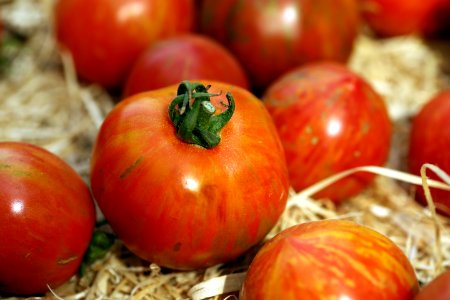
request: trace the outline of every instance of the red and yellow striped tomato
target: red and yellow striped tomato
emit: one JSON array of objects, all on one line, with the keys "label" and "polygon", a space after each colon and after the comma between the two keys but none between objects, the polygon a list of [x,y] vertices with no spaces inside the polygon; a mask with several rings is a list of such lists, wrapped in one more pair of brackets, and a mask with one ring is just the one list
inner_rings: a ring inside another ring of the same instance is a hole
[{"label": "red and yellow striped tomato", "polygon": [[[130,250],[142,258],[166,267],[177,269],[189,269],[202,268],[236,258],[262,239],[277,221],[284,208],[288,194],[288,175],[282,147],[271,119],[263,104],[247,90],[236,86],[217,82],[209,82],[205,85],[185,83],[132,96],[120,102],[107,117],[100,130],[93,153],[91,179],[93,193],[103,213],[118,236]],[[216,123],[226,117],[225,124]]]},{"label": "red and yellow striped tomato", "polygon": [[[386,106],[382,98],[367,81],[344,65],[336,62],[315,62],[295,69],[284,75],[271,85],[262,98],[275,123],[285,151],[291,185],[297,192],[332,175],[355,167],[367,165],[384,165],[388,156],[392,127]],[[340,202],[359,193],[370,184],[374,176],[367,173],[358,173],[344,178],[315,194],[315,198],[329,198],[336,202]]]},{"label": "red and yellow striped tomato", "polygon": [[280,299],[287,300],[292,299],[313,300],[317,299],[350,300],[383,300],[401,300],[412,299],[418,290],[418,283],[412,266],[400,248],[385,236],[373,230],[349,221],[337,220],[329,220],[305,223],[295,226],[283,231],[262,247],[255,257],[249,268],[241,293],[241,300],[260,299]]}]

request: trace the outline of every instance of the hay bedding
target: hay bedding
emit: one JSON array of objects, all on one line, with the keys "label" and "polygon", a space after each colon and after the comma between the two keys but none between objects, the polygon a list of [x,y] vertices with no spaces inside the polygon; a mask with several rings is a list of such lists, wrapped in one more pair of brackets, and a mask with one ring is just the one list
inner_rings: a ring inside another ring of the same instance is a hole
[{"label": "hay bedding", "polygon": [[[8,54],[12,62],[8,72],[3,74],[0,83],[0,140],[26,141],[40,145],[59,155],[74,167],[87,182],[91,150],[98,128],[106,114],[114,105],[114,98],[98,86],[78,82],[69,55],[59,52],[52,35],[51,12],[53,0],[30,1],[26,0],[6,1],[2,0],[0,12],[7,28],[25,37],[25,46]],[[312,199],[309,195],[292,193],[284,214],[268,238],[285,228],[303,222],[328,218],[345,218],[367,225],[388,236],[403,249],[410,259],[422,284],[429,282],[441,270],[450,266],[450,223],[448,219],[434,216],[430,211],[414,202],[411,197],[414,186],[380,175],[368,189],[339,207],[324,199]],[[236,293],[222,294],[221,290],[224,285],[232,291],[238,289],[243,275],[257,248],[253,249],[237,261],[199,271],[185,272],[175,272],[162,269],[155,265],[142,261],[129,252],[119,241],[113,247],[103,260],[94,263],[83,277],[74,276],[67,284],[49,292],[44,298],[79,299],[200,299],[221,294],[222,298],[237,299]],[[439,48],[413,36],[390,39],[381,41],[362,33],[357,41],[354,54],[349,63],[352,68],[367,78],[384,97],[395,126],[393,144],[388,167],[404,171],[405,147],[411,118],[424,103],[438,91],[448,86],[448,78],[446,60]]]}]

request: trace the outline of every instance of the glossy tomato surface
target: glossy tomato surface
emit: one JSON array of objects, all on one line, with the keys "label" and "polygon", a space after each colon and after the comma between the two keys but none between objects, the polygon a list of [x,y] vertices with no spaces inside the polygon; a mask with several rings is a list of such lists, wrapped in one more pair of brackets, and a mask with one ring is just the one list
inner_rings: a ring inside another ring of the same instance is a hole
[{"label": "glossy tomato surface", "polygon": [[221,140],[217,146],[209,149],[179,140],[168,113],[168,106],[177,94],[177,85],[136,95],[122,101],[107,117],[100,130],[93,154],[91,180],[94,195],[103,213],[118,236],[132,252],[144,259],[173,269],[189,269],[200,268],[234,259],[262,239],[277,221],[284,208],[288,193],[288,176],[282,147],[273,123],[262,102],[246,90],[236,86],[208,81],[211,86],[208,92],[220,94],[211,98],[211,102],[217,109],[217,113],[226,110],[226,93],[230,91],[235,101],[235,111],[230,120],[220,132]]},{"label": "glossy tomato surface", "polygon": [[126,82],[125,91],[125,96],[129,96],[136,93],[161,88],[178,83],[184,80],[199,80],[203,79],[219,81],[236,85],[248,89],[249,83],[245,72],[238,61],[229,51],[216,41],[206,36],[195,34],[187,34],[178,36],[158,42],[148,49],[138,58],[131,71]]},{"label": "glossy tomato surface", "polygon": [[262,90],[274,80],[288,70],[306,62],[325,59],[341,61],[346,61],[352,51],[354,40],[359,28],[359,14],[356,0],[287,0],[283,1],[255,0],[242,1],[234,0],[203,0],[201,12],[201,30],[222,42],[235,54],[249,74],[252,82],[256,89]]},{"label": "glossy tomato surface", "polygon": [[401,249],[385,236],[373,230],[349,221],[335,220],[304,223],[284,230],[263,246],[256,255],[250,266],[245,279],[241,293],[241,300],[263,299],[279,299],[288,300],[292,299],[313,300],[328,299],[363,300],[409,300],[413,298],[419,288],[413,268]]},{"label": "glossy tomato surface", "polygon": [[63,283],[76,273],[90,241],[95,221],[95,207],[88,188],[81,178],[70,166],[53,154],[39,147],[28,144],[16,142],[0,142],[0,292],[16,294],[34,294],[48,291],[47,285],[53,288]]},{"label": "glossy tomato surface", "polygon": [[419,292],[413,300],[446,300],[450,299],[450,270],[446,270],[440,274],[435,278],[424,286]]},{"label": "glossy tomato surface", "polygon": [[433,35],[442,30],[449,24],[450,10],[450,2],[447,0],[429,0],[425,1],[419,0],[399,0],[395,1],[387,0],[359,0],[360,6],[363,19],[376,34],[383,37],[387,37],[412,34],[418,34]]},{"label": "glossy tomato surface", "polygon": [[[408,161],[409,170],[413,173],[420,176],[420,168],[426,163],[435,164],[446,172],[450,174],[450,152],[447,150],[450,149],[450,90],[445,90],[436,95],[426,103],[414,118],[411,127]],[[450,216],[450,192],[431,188],[431,194],[436,207],[440,212]],[[416,193],[416,199],[425,204],[426,202],[423,189],[419,187]],[[428,171],[427,176],[433,179],[438,179],[434,172]]]},{"label": "glossy tomato surface", "polygon": [[[271,85],[263,97],[264,102],[274,120],[286,154],[291,184],[295,190],[299,191],[329,176],[354,167],[366,165],[383,165],[388,155],[391,135],[391,123],[383,100],[364,79],[341,64],[326,62],[308,64],[290,72]],[[358,173],[341,180],[318,193],[316,197],[326,197],[338,202],[356,194],[368,185],[373,176],[366,173]]]},{"label": "glossy tomato surface", "polygon": [[57,40],[72,54],[78,75],[83,79],[100,84],[108,88],[120,85],[140,53],[157,40],[192,30],[193,26],[193,0],[58,0],[55,9],[55,23]]}]

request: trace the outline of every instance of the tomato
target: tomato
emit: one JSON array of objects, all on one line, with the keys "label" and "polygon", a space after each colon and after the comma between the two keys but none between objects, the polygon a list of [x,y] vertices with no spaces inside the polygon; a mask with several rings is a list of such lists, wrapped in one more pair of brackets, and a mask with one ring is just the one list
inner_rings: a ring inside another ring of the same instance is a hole
[{"label": "tomato", "polygon": [[415,300],[446,300],[450,299],[450,270],[446,270],[440,274],[422,288],[414,299]]},{"label": "tomato", "polygon": [[243,87],[248,89],[249,87],[247,76],[239,63],[231,53],[220,44],[206,36],[195,34],[187,34],[178,36],[158,42],[144,52],[138,59],[134,65],[128,77],[125,88],[125,95],[129,96],[136,93],[164,87],[178,83],[184,80],[192,80],[205,79],[225,82]]},{"label": "tomato", "polygon": [[[391,124],[384,101],[364,79],[341,64],[330,62],[319,62],[302,66],[286,74],[271,85],[263,97],[264,102],[275,123],[286,154],[291,184],[295,190],[299,191],[331,175],[354,167],[366,165],[383,165],[388,155],[391,133]],[[373,176],[366,173],[358,173],[339,181],[318,193],[316,197],[325,197],[339,202],[358,193],[369,184]]]},{"label": "tomato", "polygon": [[285,206],[288,193],[288,176],[282,147],[273,123],[262,102],[246,90],[236,86],[217,82],[210,82],[209,93],[217,94],[209,99],[205,86],[183,82],[177,89],[176,85],[135,95],[121,101],[106,118],[101,128],[94,147],[91,171],[91,183],[95,199],[116,234],[132,252],[144,259],[172,269],[190,269],[201,268],[234,259],[262,239],[277,221]]},{"label": "tomato", "polygon": [[383,235],[369,228],[349,221],[337,220],[327,220],[304,223],[284,230],[267,243],[258,251],[247,272],[241,292],[241,300],[263,299],[291,299],[314,300],[324,299],[357,300],[403,300],[412,299],[417,292],[418,285],[414,270],[407,258],[399,247]]},{"label": "tomato", "polygon": [[0,142],[0,292],[24,295],[42,293],[48,291],[47,285],[53,288],[63,283],[75,274],[82,260],[91,238],[95,222],[95,207],[88,188],[80,176],[67,164],[55,155],[40,147],[20,142]]},{"label": "tomato", "polygon": [[201,12],[201,30],[222,42],[234,53],[247,71],[256,90],[262,90],[274,80],[290,69],[306,62],[325,59],[335,60],[343,62],[347,60],[353,49],[353,44],[359,28],[359,14],[356,0],[288,0],[284,1],[254,0],[243,1],[233,0],[203,0]]},{"label": "tomato", "polygon": [[55,19],[56,35],[60,44],[69,50],[73,57],[78,76],[88,81],[100,84],[108,88],[116,87],[122,83],[127,73],[140,53],[157,40],[192,30],[193,26],[193,0],[167,0],[163,1],[153,0],[58,0],[55,9]]},{"label": "tomato", "polygon": [[395,1],[387,0],[359,0],[363,19],[374,32],[380,36],[385,37],[413,34],[432,34],[441,29],[448,22],[450,7],[448,0],[430,0],[426,1],[416,0],[399,0]]},{"label": "tomato", "polygon": [[[408,167],[411,173],[415,174],[420,176],[420,169],[424,163],[428,163],[436,165],[448,173],[450,173],[450,152],[447,150],[450,149],[450,90],[445,90],[432,97],[422,108],[413,119],[411,127],[409,150],[407,157]],[[450,192],[436,189],[431,189],[431,195],[438,211],[449,216],[450,216]],[[419,187],[416,193],[416,199],[422,203],[426,203],[423,189]],[[434,179],[439,179],[436,175],[431,172],[427,172],[427,177]]]}]

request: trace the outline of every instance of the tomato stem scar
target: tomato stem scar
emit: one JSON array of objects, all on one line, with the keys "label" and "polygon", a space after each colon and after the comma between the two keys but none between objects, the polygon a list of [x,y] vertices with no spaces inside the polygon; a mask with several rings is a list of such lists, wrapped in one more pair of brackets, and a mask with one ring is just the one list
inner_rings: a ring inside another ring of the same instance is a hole
[{"label": "tomato stem scar", "polygon": [[216,114],[216,109],[210,101],[210,97],[221,95],[207,92],[210,86],[205,86],[200,83],[192,83],[188,81],[182,81],[179,86],[176,97],[172,100],[168,110],[170,118],[176,129],[177,135],[184,142],[201,146],[208,149],[217,146],[220,142],[220,131],[228,122],[231,118],[234,112],[235,106],[234,100],[231,93],[227,92],[226,97],[228,102],[227,109],[220,114]]}]

